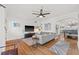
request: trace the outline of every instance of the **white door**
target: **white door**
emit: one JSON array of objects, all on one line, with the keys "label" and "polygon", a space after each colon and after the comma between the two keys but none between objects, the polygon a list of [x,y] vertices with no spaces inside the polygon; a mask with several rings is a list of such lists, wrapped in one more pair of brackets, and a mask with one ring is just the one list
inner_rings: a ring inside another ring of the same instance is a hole
[{"label": "white door", "polygon": [[4,50],[6,49],[1,47],[5,46],[5,31],[4,27],[5,23],[5,19],[4,15],[5,17],[4,12],[4,8],[0,6],[0,55],[1,53],[1,52],[6,51]]}]

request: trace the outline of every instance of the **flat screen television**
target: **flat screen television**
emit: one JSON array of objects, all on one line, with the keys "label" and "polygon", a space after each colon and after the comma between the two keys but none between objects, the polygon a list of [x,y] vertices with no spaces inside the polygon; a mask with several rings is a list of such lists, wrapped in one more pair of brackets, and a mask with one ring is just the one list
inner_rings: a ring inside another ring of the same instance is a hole
[{"label": "flat screen television", "polygon": [[26,32],[30,31],[34,31],[34,26],[31,26],[25,25],[25,30]]}]

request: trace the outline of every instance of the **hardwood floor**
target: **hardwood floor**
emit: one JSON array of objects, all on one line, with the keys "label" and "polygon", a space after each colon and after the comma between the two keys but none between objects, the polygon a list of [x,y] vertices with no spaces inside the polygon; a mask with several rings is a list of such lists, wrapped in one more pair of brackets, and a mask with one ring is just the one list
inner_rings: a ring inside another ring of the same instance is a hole
[{"label": "hardwood floor", "polygon": [[[17,44],[16,45],[18,49],[18,55],[55,55],[57,54],[48,50],[48,49],[55,44],[58,40],[53,40],[43,45],[40,45],[40,46],[36,48],[31,46],[29,46],[24,42],[20,39],[21,40],[17,39],[19,40],[14,40],[8,41],[7,40],[6,45],[15,44],[16,41]],[[64,40],[70,44],[70,47],[68,51],[67,55],[79,55],[79,52],[77,46],[77,40],[76,39],[72,39],[66,38],[68,39]],[[10,47],[6,47],[6,51],[14,48],[14,46],[8,46]]]},{"label": "hardwood floor", "polygon": [[70,45],[70,47],[68,51],[68,55],[79,55],[79,51],[77,45],[77,40],[73,39],[67,39]]}]

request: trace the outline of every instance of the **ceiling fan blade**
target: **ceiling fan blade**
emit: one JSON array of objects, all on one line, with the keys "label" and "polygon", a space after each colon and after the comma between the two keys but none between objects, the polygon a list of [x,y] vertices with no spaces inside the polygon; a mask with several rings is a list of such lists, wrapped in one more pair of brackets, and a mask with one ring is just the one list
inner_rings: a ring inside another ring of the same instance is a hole
[{"label": "ceiling fan blade", "polygon": [[44,15],[41,16],[46,17]]},{"label": "ceiling fan blade", "polygon": [[38,15],[40,14],[34,13],[31,14]]},{"label": "ceiling fan blade", "polygon": [[45,13],[42,15],[47,15],[51,13]]},{"label": "ceiling fan blade", "polygon": [[41,15],[36,16],[39,17]]}]

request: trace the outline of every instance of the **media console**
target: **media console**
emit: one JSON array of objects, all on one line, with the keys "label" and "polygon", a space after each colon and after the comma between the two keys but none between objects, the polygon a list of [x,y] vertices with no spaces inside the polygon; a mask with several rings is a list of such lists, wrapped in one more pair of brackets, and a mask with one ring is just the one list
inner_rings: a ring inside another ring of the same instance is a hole
[{"label": "media console", "polygon": [[25,33],[24,36],[24,38],[28,38],[33,36],[35,33]]}]

